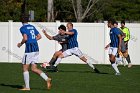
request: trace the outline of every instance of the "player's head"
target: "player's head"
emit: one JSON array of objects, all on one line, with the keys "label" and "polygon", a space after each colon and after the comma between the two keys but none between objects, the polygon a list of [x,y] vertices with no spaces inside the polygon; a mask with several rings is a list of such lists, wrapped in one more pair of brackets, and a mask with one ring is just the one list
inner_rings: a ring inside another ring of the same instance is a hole
[{"label": "player's head", "polygon": [[72,30],[73,29],[73,25],[72,22],[68,22],[67,24],[67,28],[68,30]]},{"label": "player's head", "polygon": [[114,28],[114,23],[117,22],[113,19],[109,19],[108,22],[108,27],[112,28],[113,26]]},{"label": "player's head", "polygon": [[123,19],[121,22],[121,27],[125,27],[125,21]]},{"label": "player's head", "polygon": [[24,15],[21,17],[21,21],[24,25],[24,23],[28,23],[29,19],[30,18],[26,15]]},{"label": "player's head", "polygon": [[114,27],[118,27],[118,23],[117,20],[114,24]]},{"label": "player's head", "polygon": [[66,30],[66,27],[64,25],[61,25],[58,27],[59,31],[60,34],[65,34]]}]

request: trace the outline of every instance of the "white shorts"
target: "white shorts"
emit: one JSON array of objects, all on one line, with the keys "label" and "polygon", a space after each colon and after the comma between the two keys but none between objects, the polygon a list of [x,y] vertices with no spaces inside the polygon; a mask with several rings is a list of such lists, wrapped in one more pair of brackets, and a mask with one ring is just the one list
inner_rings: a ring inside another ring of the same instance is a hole
[{"label": "white shorts", "polygon": [[34,52],[30,53],[25,53],[22,60],[22,64],[33,64],[38,63],[39,53],[40,52]]},{"label": "white shorts", "polygon": [[76,48],[72,48],[67,50],[63,52],[63,56],[66,57],[73,55],[75,55],[79,57],[79,58],[83,57],[83,54],[78,47],[74,47]]},{"label": "white shorts", "polygon": [[111,54],[115,56],[117,54],[118,48],[110,47],[109,50],[109,54]]}]

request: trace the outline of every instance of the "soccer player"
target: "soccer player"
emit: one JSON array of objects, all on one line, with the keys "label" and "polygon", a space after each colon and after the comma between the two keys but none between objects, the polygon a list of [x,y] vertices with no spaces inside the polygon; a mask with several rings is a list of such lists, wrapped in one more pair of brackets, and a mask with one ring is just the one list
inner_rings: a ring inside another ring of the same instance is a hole
[{"label": "soccer player", "polygon": [[105,47],[106,50],[109,46],[109,59],[113,68],[115,71],[116,72],[115,75],[120,75],[120,72],[115,62],[116,61],[115,57],[118,51],[118,54],[121,50],[121,43],[122,39],[120,34],[120,30],[119,32],[118,28],[114,27],[115,20],[111,19],[109,20],[108,21],[108,27],[110,27],[111,28],[110,33],[110,38],[111,42]]},{"label": "soccer player", "polygon": [[130,58],[128,51],[128,43],[130,39],[130,32],[128,28],[126,27],[125,26],[125,21],[121,21],[121,27],[120,28],[123,32],[124,34],[125,32],[125,36],[124,40],[126,48],[126,50],[123,54],[126,59],[128,63],[128,68],[131,68],[132,66]]},{"label": "soccer player", "polygon": [[118,27],[118,22],[117,21],[114,23],[114,27],[118,28],[118,29],[120,32],[122,39],[121,45],[121,49],[120,53],[117,53],[116,58],[116,64],[119,64],[120,60],[122,62],[124,66],[126,65],[125,58],[123,55],[123,54],[126,50],[124,40],[125,35]]},{"label": "soccer player", "polygon": [[73,25],[70,21],[69,23],[68,21],[67,26],[68,31],[65,32],[65,34],[69,35],[68,40],[68,49],[65,51],[60,55],[59,56],[57,59],[56,63],[54,65],[55,67],[61,62],[62,58],[68,57],[69,56],[74,55],[78,57],[87,64],[97,73],[99,73],[99,70],[95,68],[91,61],[93,60],[86,59],[86,58],[78,47],[78,43],[77,38],[78,33],[76,29],[73,29]]},{"label": "soccer player", "polygon": [[16,45],[20,48],[24,43],[26,45],[25,49],[25,53],[23,58],[22,61],[22,65],[24,80],[25,85],[24,88],[20,89],[21,90],[29,91],[30,90],[29,79],[29,68],[31,64],[31,68],[32,72],[33,72],[39,75],[45,80],[47,85],[47,89],[50,89],[51,87],[51,78],[48,77],[44,72],[37,68],[37,64],[36,64],[38,61],[39,53],[39,49],[38,45],[37,40],[40,40],[41,38],[41,36],[37,30],[33,25],[28,24],[28,17],[24,17],[22,18],[22,22],[23,26],[20,29],[20,31],[23,37],[22,41]]},{"label": "soccer player", "polygon": [[[56,59],[57,61],[58,56],[62,54],[62,52],[63,52],[68,49],[68,42],[67,41],[68,35],[65,34],[66,30],[66,27],[63,25],[61,25],[57,28],[59,29],[59,32],[56,36],[52,36],[48,35],[46,31],[44,29],[43,31],[44,35],[50,40],[55,40],[59,42],[62,47],[60,50],[55,52],[52,58],[49,63],[50,67],[52,67],[55,63]],[[46,64],[44,63],[41,65],[43,68],[43,64]],[[55,70],[58,71],[58,69]]]}]

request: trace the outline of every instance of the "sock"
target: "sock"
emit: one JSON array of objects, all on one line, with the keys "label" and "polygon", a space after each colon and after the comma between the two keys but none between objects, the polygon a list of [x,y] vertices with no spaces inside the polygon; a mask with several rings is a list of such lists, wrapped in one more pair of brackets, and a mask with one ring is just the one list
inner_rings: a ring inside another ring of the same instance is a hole
[{"label": "sock", "polygon": [[54,65],[55,67],[61,62],[62,58],[57,58],[57,59]]},{"label": "sock", "polygon": [[23,73],[25,85],[25,88],[30,88],[29,83],[29,73],[30,72],[27,71],[23,72]]},{"label": "sock", "polygon": [[95,68],[91,61],[87,59],[87,63],[92,69],[96,69]]},{"label": "sock", "polygon": [[131,63],[130,57],[129,54],[126,58],[126,59],[129,65],[130,62]]},{"label": "sock", "polygon": [[56,56],[55,58],[52,58],[49,63],[50,65],[54,65],[56,60],[57,60]]},{"label": "sock", "polygon": [[121,60],[122,62],[122,57],[117,57],[114,59],[116,59],[115,63],[118,64]]},{"label": "sock", "polygon": [[46,82],[48,78],[48,77],[43,71],[40,75]]},{"label": "sock", "polygon": [[117,63],[112,63],[112,65],[113,69],[117,72],[115,73],[120,73],[116,64]]}]

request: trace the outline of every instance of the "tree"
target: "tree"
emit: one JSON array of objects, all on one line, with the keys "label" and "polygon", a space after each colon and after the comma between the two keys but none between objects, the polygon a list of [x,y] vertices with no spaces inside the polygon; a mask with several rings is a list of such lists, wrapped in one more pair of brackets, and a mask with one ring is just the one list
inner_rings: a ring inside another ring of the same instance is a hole
[{"label": "tree", "polygon": [[[72,2],[72,4],[75,16],[77,20],[77,22],[81,22],[83,20],[93,7],[99,0],[88,0],[88,5],[87,3],[85,11],[82,7],[82,3],[81,0],[71,0]],[[76,6],[75,7],[75,5],[76,5]]]},{"label": "tree", "polygon": [[54,9],[53,6],[54,8],[53,4],[53,0],[48,0],[48,17],[47,18],[48,22],[54,21]]}]

